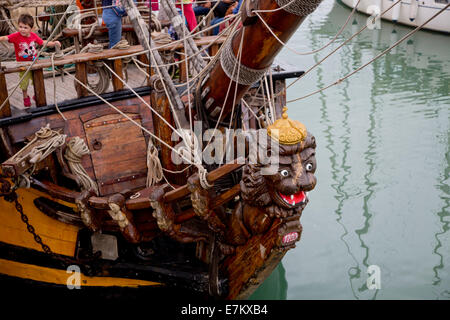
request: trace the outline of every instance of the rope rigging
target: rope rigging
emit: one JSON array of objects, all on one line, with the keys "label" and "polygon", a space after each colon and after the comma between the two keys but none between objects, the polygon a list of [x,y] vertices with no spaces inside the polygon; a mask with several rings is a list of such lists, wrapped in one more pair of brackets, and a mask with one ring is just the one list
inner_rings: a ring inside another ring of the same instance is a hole
[{"label": "rope rigging", "polygon": [[440,14],[450,7],[450,3],[449,3],[432,16],[419,26],[409,32],[399,40],[392,45],[388,48],[380,53],[372,59],[346,75],[345,76],[326,86],[304,96],[294,99],[287,101],[289,103],[301,100],[323,91],[329,88],[339,84],[350,77],[366,67],[387,53],[421,29]]},{"label": "rope rigging", "polygon": [[[96,92],[65,71],[64,72],[119,113],[126,117],[135,125],[173,151],[190,164],[197,167],[200,177],[200,184],[206,189],[213,186],[206,179],[207,170],[203,167],[198,146],[199,142],[192,129],[192,108],[189,108],[189,129],[183,128],[178,118],[176,109],[184,109],[184,105],[168,71],[167,67],[184,63],[187,71],[191,69],[195,75],[191,78],[188,71],[187,79],[182,85],[187,87],[188,104],[191,105],[190,97],[191,83],[196,89],[211,65],[219,60],[228,77],[237,83],[252,84],[264,74],[264,80],[261,80],[261,87],[265,88],[267,99],[261,108],[265,108],[265,117],[267,122],[271,123],[275,122],[275,98],[284,92],[274,94],[272,80],[271,69],[258,70],[258,74],[241,64],[243,41],[243,32],[237,56],[233,54],[231,47],[231,39],[240,22],[240,15],[230,26],[231,31],[217,54],[207,63],[200,56],[211,44],[199,50],[192,39],[205,30],[194,33],[195,29],[189,32],[183,23],[177,25],[178,33],[183,38],[177,41],[184,42],[185,58],[175,63],[166,63],[157,50],[175,42],[161,36],[158,42],[142,30],[144,32],[147,50],[140,52],[149,54],[151,64],[147,65],[138,60],[133,56],[126,58],[134,63],[139,70],[149,76],[139,65],[146,68],[152,66],[160,78],[172,112],[175,118],[176,128],[171,125],[143,99],[119,76],[103,61],[102,66],[106,68],[128,87],[139,98],[176,133],[182,138],[185,145],[178,149],[172,147],[123,113],[105,100]],[[431,21],[450,6],[449,4],[433,16],[368,62],[334,82],[324,87],[302,97],[287,101],[289,103],[306,98],[340,83],[364,68],[391,50]],[[148,169],[147,186],[151,186],[165,178],[163,169],[158,157],[158,151],[150,137],[147,150],[147,165]],[[72,139],[69,143],[74,145],[68,148],[71,153],[68,157],[73,160],[73,165],[80,162],[81,157],[89,152],[83,140]],[[326,48],[337,39],[349,22],[355,11],[356,5],[344,24],[330,41],[320,48],[309,52],[298,52],[292,49],[296,54],[303,55],[316,53]],[[264,25],[283,46],[290,49],[286,44],[281,41],[265,21],[260,13],[276,11],[291,5],[293,0],[274,10],[255,10],[254,12]],[[328,58],[357,35],[367,28],[367,25],[322,59],[287,87],[288,88]],[[232,82],[230,81],[219,117],[214,128],[214,132],[203,151],[209,146],[215,133],[218,128],[224,107],[230,93]],[[172,16],[172,22],[179,22],[180,14],[174,14],[174,5],[169,1],[163,0],[163,6]],[[83,48],[81,52],[100,52],[104,49],[102,44],[92,43]],[[54,59],[61,58],[65,54],[60,52],[51,54],[53,77],[55,79]],[[42,157],[54,147],[50,142],[49,146],[36,153],[36,159]],[[95,24],[82,25],[78,23],[80,36],[82,28],[90,27],[87,38],[92,36]],[[86,180],[81,183],[84,188],[94,188],[95,182]],[[54,103],[57,110],[66,121],[64,116],[59,109],[56,100],[56,85],[54,79]],[[230,118],[232,119],[235,111],[237,86],[235,86],[233,105]],[[114,47],[124,49],[130,46],[123,40]],[[244,104],[256,119],[260,118],[243,99]],[[377,17],[379,18],[402,0],[398,0]],[[82,167],[77,169],[75,165],[73,170],[78,172],[77,176],[83,176]],[[86,17],[91,17],[92,13],[77,17],[79,22]],[[60,25],[69,11],[66,10],[65,14],[57,24]],[[49,40],[53,38],[57,28],[54,28]],[[112,58],[123,60],[126,56]],[[41,55],[44,45],[36,56]],[[36,60],[28,67],[27,73],[30,69]],[[0,111],[4,106],[5,102],[0,107]],[[229,127],[233,124],[230,120]],[[18,84],[13,91],[17,90]],[[11,93],[5,101],[9,99]]]}]

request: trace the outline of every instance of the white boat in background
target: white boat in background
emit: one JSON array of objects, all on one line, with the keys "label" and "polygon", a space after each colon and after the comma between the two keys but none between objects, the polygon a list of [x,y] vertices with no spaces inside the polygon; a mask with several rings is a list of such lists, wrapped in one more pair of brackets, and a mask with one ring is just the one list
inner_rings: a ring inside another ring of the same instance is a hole
[{"label": "white boat in background", "polygon": [[[450,0],[402,0],[382,16],[382,19],[389,20],[413,27],[417,27],[425,22],[431,17],[448,4]],[[353,8],[357,5],[357,11],[374,16],[382,12],[394,4],[397,0],[361,0],[358,5],[358,0],[340,0],[346,5]],[[450,7],[424,26],[424,29],[448,33],[450,33]]]}]

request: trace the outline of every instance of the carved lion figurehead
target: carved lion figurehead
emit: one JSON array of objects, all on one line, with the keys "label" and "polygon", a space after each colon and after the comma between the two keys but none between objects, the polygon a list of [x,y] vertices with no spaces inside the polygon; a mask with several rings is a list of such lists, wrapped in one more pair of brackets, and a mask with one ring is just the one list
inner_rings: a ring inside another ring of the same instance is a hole
[{"label": "carved lion figurehead", "polygon": [[[315,150],[316,145],[314,136],[308,133],[304,125],[298,121],[289,119],[285,107],[281,118],[268,127],[267,133],[271,139],[271,143],[267,145],[269,153],[278,153],[279,164],[272,166],[271,174],[267,174],[267,166],[261,164],[247,165],[244,169],[241,184],[242,195],[247,204],[257,207],[264,207],[267,215],[271,217],[288,217],[302,212],[308,201],[307,192],[313,189],[317,183],[314,175],[316,168]],[[268,163],[263,160],[258,163]]]},{"label": "carved lion figurehead", "polygon": [[267,133],[274,142],[267,145],[267,152],[273,161],[273,154],[278,155],[278,162],[265,161],[259,153],[257,163],[244,166],[240,185],[242,200],[230,217],[228,225],[230,231],[227,235],[227,242],[234,245],[242,245],[253,234],[263,234],[272,226],[274,219],[279,218],[280,224],[277,231],[279,235],[277,245],[284,248],[295,246],[295,242],[300,239],[302,228],[299,219],[308,201],[307,192],[315,188],[316,182],[315,172],[316,168],[315,150],[316,146],[315,139],[300,122],[288,119],[285,109],[282,117],[269,126]]},{"label": "carved lion figurehead", "polygon": [[262,171],[266,166],[258,164],[245,166],[243,172],[241,183],[241,188],[242,196],[245,202],[252,206],[259,207],[264,207],[267,214],[271,217],[286,217],[301,213],[308,201],[307,192],[315,188],[316,182],[316,178],[314,174],[316,169],[316,164],[315,151],[316,145],[314,136],[307,134],[306,138],[300,142],[292,145],[279,144],[279,163],[277,172],[269,175],[263,175]]}]

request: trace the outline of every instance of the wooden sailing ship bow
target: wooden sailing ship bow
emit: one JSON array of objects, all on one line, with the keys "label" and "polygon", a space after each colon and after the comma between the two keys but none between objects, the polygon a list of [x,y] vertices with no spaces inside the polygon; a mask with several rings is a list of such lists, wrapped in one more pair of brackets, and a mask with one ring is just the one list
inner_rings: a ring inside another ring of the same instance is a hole
[{"label": "wooden sailing ship bow", "polygon": [[[321,0],[245,0],[240,11],[241,23],[224,44],[217,58],[197,81],[193,99],[180,97],[149,35],[149,31],[132,0],[123,0],[139,40],[148,54],[148,60],[157,72],[152,78],[151,98],[154,136],[159,138],[159,158],[163,169],[171,170],[172,174],[166,172],[167,182],[145,187],[137,184],[142,177],[134,175],[123,180],[120,175],[111,175],[103,169],[95,172],[109,178],[102,181],[89,181],[88,175],[78,163],[83,163],[81,159],[88,151],[82,140],[66,141],[66,135],[51,128],[59,119],[55,120],[34,140],[14,156],[2,164],[2,175],[15,179],[31,170],[33,174],[43,171],[50,171],[53,182],[45,182],[32,178],[26,181],[27,185],[44,192],[51,198],[74,204],[78,210],[77,220],[67,212],[63,217],[54,210],[49,214],[46,210],[52,205],[45,199],[33,202],[44,212],[74,226],[85,225],[91,233],[101,230],[119,232],[130,245],[137,246],[150,242],[163,234],[182,244],[195,243],[195,256],[209,268],[207,275],[209,293],[231,299],[248,297],[279,263],[287,250],[294,247],[301,235],[300,216],[308,201],[307,194],[316,184],[315,139],[300,122],[289,119],[286,108],[276,110],[277,120],[260,129],[267,129],[266,138],[272,142],[267,145],[268,151],[280,155],[276,171],[265,172],[273,165],[258,156],[256,164],[238,159],[206,171],[201,162],[190,166],[173,164],[171,156],[175,142],[171,141],[173,128],[188,128],[187,115],[196,109],[195,119],[207,122],[207,127],[227,122],[232,111],[252,84],[259,81],[266,73],[282,46],[281,41],[286,42],[309,13],[317,7]],[[97,159],[102,159],[102,141],[115,141],[109,132],[97,136],[97,127],[115,123],[114,131],[124,137],[132,131],[137,137],[135,145],[141,147],[145,142],[141,129],[151,135],[148,129],[150,111],[144,107],[128,104],[121,109],[113,106],[114,112],[107,105],[79,114],[73,110],[65,132],[76,132],[84,135]],[[75,182],[81,191],[70,190],[56,184],[58,174]],[[0,195],[6,198],[16,190],[3,178]],[[104,164],[91,160],[91,172]],[[140,115],[143,121],[139,129],[133,126]],[[45,150],[37,156],[29,155],[36,150]],[[77,157],[71,155],[79,142]],[[235,172],[240,179],[229,177]],[[280,39],[273,38],[271,31]],[[257,124],[250,129],[258,129]]]}]

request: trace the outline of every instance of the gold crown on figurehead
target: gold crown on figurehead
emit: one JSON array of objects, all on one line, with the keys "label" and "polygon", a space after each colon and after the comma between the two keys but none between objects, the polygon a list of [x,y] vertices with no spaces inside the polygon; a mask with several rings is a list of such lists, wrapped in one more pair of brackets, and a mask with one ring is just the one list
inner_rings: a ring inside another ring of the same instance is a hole
[{"label": "gold crown on figurehead", "polygon": [[277,141],[281,144],[288,145],[293,145],[301,142],[305,139],[307,135],[307,131],[305,126],[300,122],[296,120],[292,120],[288,118],[287,111],[287,107],[284,107],[283,110],[282,118],[277,120],[272,124],[268,128],[268,135],[272,138]]}]

